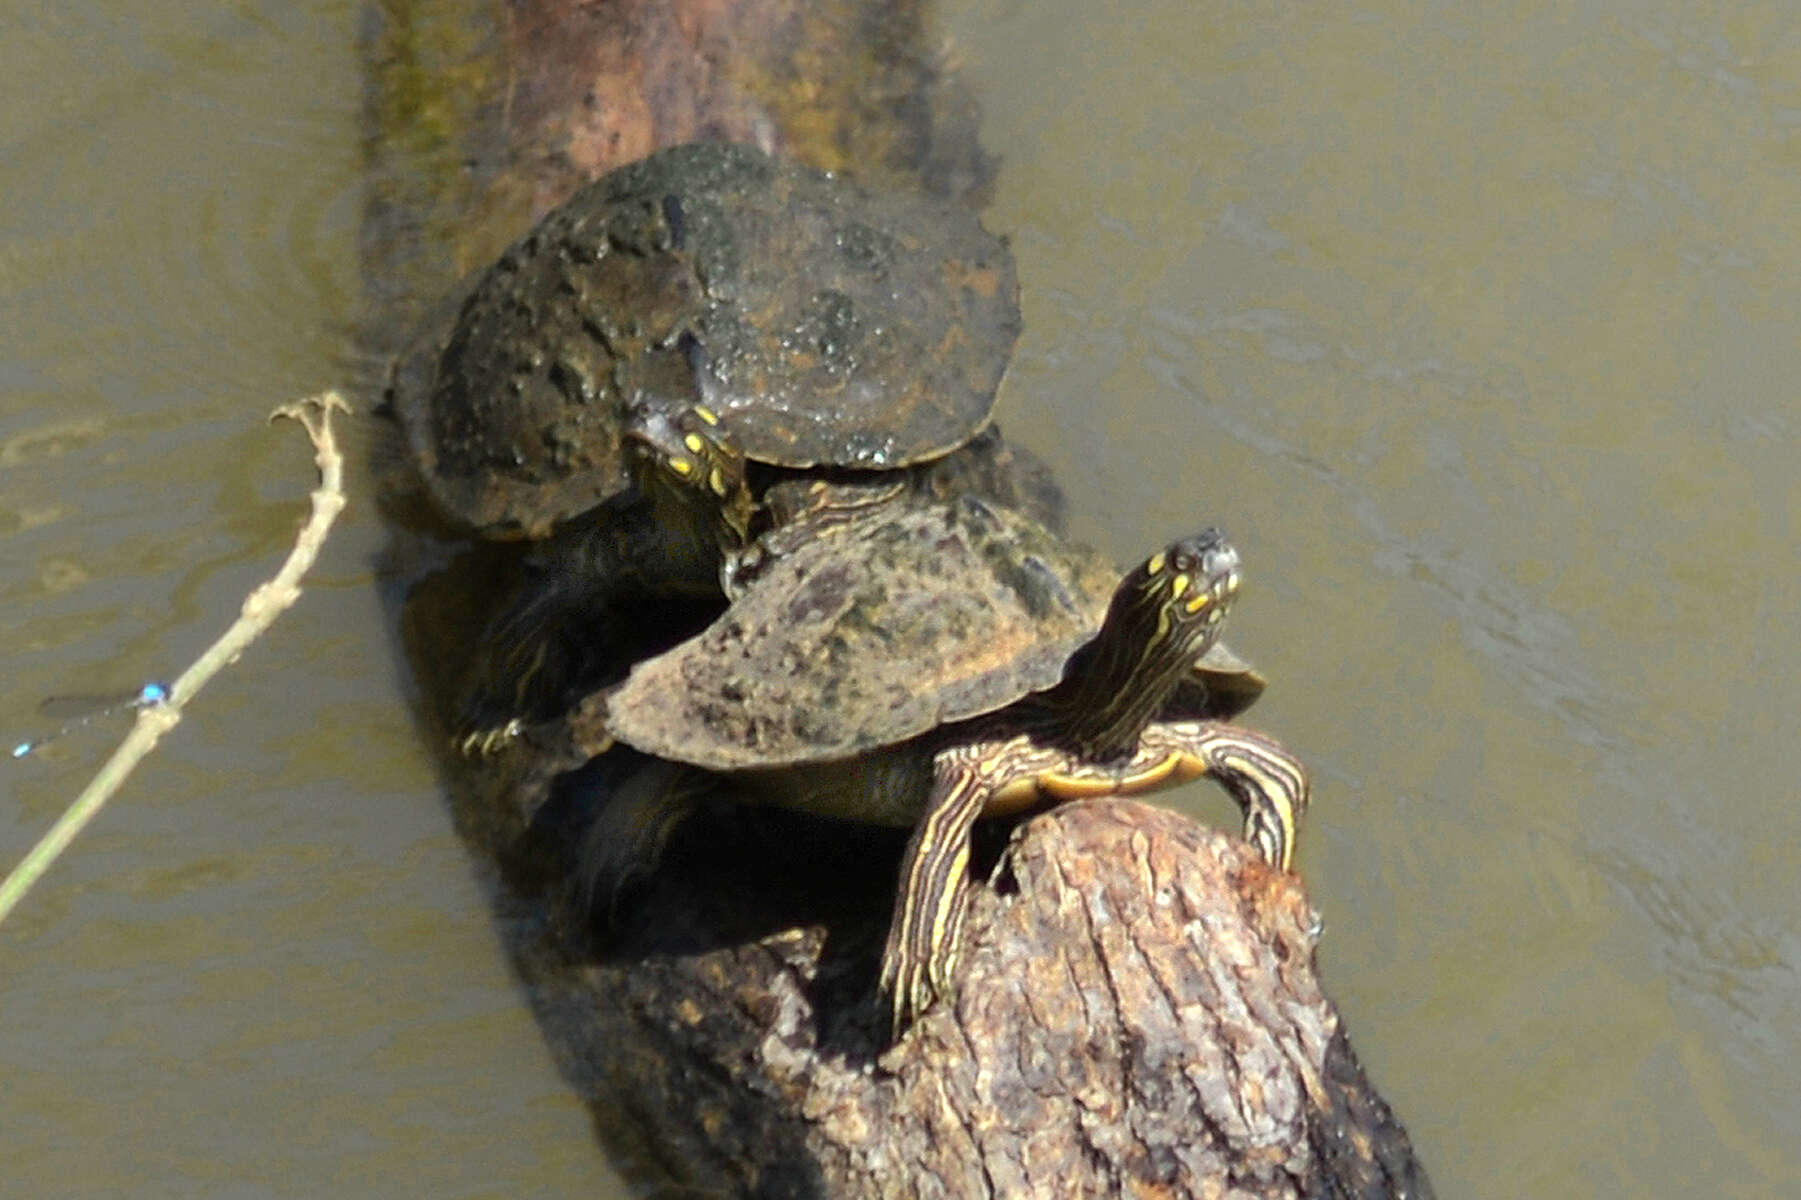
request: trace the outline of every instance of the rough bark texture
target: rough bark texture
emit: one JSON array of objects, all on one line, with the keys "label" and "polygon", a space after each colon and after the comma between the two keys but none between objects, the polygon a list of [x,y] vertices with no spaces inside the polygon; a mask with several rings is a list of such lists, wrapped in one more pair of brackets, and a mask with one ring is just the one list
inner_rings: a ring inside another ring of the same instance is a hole
[{"label": "rough bark texture", "polygon": [[[891,1047],[875,982],[903,837],[712,801],[672,839],[663,867],[620,900],[601,945],[582,883],[583,842],[598,807],[646,763],[622,751],[585,765],[552,735],[481,767],[445,757],[445,773],[463,835],[497,870],[497,922],[568,1078],[594,1108],[598,1132],[646,1184],[751,1196],[1430,1196],[1402,1127],[1366,1079],[1315,973],[1316,918],[1295,877],[1272,872],[1236,839],[1134,801],[1073,804],[984,837],[989,884],[975,888],[959,989]],[[461,28],[402,0],[383,0],[371,21],[372,139],[380,147],[368,225],[373,301],[400,304],[418,280],[478,266],[579,180],[655,146],[700,135],[743,137],[880,183],[903,178],[964,194],[986,177],[969,110],[920,42],[921,19],[911,3],[807,7],[791,0],[579,3],[519,0]],[[406,599],[406,644],[424,695],[451,704],[509,552],[489,546],[425,577]],[[397,532],[395,562],[442,561],[444,543]]]},{"label": "rough bark texture", "polygon": [[721,803],[703,809],[673,841],[662,869],[622,900],[604,946],[591,948],[585,902],[569,903],[586,815],[644,763],[629,755],[557,777],[558,751],[542,744],[519,756],[520,774],[495,771],[479,808],[502,839],[515,897],[538,897],[512,946],[566,1074],[594,1105],[614,1149],[663,1182],[748,1196],[1041,1196],[1424,1197],[1433,1194],[1402,1127],[1365,1076],[1315,972],[1318,919],[1296,877],[1271,870],[1242,841],[1167,810],[1131,801],[1080,802],[1042,813],[1012,831],[988,830],[958,990],[891,1046],[875,982],[901,839],[887,833]]}]

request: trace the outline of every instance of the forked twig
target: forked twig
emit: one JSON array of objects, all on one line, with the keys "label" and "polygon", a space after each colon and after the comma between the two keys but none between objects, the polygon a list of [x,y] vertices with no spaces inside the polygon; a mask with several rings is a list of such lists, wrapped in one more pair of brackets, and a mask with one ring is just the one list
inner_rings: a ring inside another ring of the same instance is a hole
[{"label": "forked twig", "polygon": [[330,422],[332,411],[350,412],[349,404],[334,389],[276,409],[270,419],[285,417],[301,422],[314,446],[320,484],[311,493],[312,512],[279,572],[247,596],[238,620],[171,685],[166,700],[139,708],[134,728],[89,785],[0,885],[0,923],[97,814],[138,764],[181,719],[184,706],[218,671],[231,662],[300,597],[299,581],[315,561],[330,527],[347,502],[343,489],[343,461]]}]

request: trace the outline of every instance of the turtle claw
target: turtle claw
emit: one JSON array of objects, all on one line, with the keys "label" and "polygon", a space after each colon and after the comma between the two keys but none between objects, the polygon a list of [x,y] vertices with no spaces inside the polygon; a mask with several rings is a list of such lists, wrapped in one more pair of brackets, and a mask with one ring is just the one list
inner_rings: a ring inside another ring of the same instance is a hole
[{"label": "turtle claw", "polygon": [[901,948],[884,955],[881,989],[889,997],[892,1039],[898,1041],[901,1036],[930,1006],[937,995],[933,977],[938,974]]},{"label": "turtle claw", "polygon": [[1228,789],[1243,811],[1243,836],[1272,867],[1282,871],[1292,870],[1292,856],[1299,824],[1310,802],[1310,781],[1305,767],[1274,739],[1229,725],[1214,725],[1205,754],[1208,770]]},{"label": "turtle claw", "polygon": [[929,958],[922,959],[902,948],[884,956],[881,987],[890,1000],[892,1038],[896,1040],[937,1001],[954,994],[956,976],[961,959],[961,910],[955,916],[945,941],[933,947]]},{"label": "turtle claw", "polygon": [[453,739],[452,746],[467,758],[487,759],[493,757],[503,750],[524,731],[523,719],[513,717],[500,726],[476,729]]},{"label": "turtle claw", "polygon": [[900,890],[883,959],[882,988],[890,997],[896,1039],[938,999],[954,994],[970,888],[967,871],[970,831],[990,792],[981,771],[963,761],[970,756],[965,749],[942,751],[934,768],[937,776],[933,797],[903,860]]}]

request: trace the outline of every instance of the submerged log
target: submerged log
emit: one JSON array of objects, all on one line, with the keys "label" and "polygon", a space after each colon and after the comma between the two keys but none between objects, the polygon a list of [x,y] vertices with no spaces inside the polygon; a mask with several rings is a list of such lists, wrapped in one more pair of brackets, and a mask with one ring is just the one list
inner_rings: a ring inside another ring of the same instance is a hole
[{"label": "submerged log", "polygon": [[[444,758],[461,832],[495,872],[499,923],[550,1044],[614,1153],[646,1182],[752,1196],[1430,1196],[1403,1128],[1369,1083],[1315,972],[1319,922],[1296,877],[1271,870],[1238,840],[1163,809],[1124,800],[1072,804],[985,834],[958,989],[891,1046],[876,982],[902,837],[713,800],[671,840],[663,867],[599,915],[584,886],[584,840],[607,825],[593,818],[623,789],[655,785],[659,764],[621,751],[584,763],[550,732],[485,765]],[[970,111],[923,41],[924,20],[914,4],[842,3],[822,9],[774,0],[698,0],[678,5],[518,0],[470,22],[471,36],[424,38],[413,5],[383,0],[371,52],[419,93],[402,102],[377,72],[376,138],[404,113],[456,114],[417,165],[457,163],[455,183],[409,180],[405,163],[378,172],[368,248],[384,301],[435,271],[440,285],[494,253],[580,180],[667,142],[722,135],[760,142],[822,166],[847,166],[873,186],[905,182],[966,195],[986,178]],[[512,550],[485,546],[421,582],[407,599],[404,636],[424,694],[451,706]],[[422,552],[397,529],[397,558]]]}]

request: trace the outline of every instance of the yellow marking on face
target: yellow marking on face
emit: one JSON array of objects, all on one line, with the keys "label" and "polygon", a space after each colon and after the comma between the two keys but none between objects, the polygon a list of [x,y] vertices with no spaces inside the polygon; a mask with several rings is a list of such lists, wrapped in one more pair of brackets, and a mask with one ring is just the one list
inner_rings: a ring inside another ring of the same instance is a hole
[{"label": "yellow marking on face", "polygon": [[668,461],[668,466],[671,471],[679,476],[686,477],[690,476],[695,468],[694,463],[687,459],[679,457],[671,457]]},{"label": "yellow marking on face", "polygon": [[719,421],[719,417],[709,409],[703,406],[697,405],[692,408],[697,416],[709,425],[718,425]]},{"label": "yellow marking on face", "polygon": [[1191,582],[1191,577],[1184,572],[1175,576],[1170,585],[1171,595],[1171,600],[1179,599],[1187,590]]},{"label": "yellow marking on face", "polygon": [[727,493],[726,482],[719,468],[714,467],[710,472],[708,481],[711,488],[717,495],[724,497]]},{"label": "yellow marking on face", "polygon": [[1150,559],[1146,566],[1147,573],[1153,575],[1160,574],[1167,562],[1166,554],[1159,552]]},{"label": "yellow marking on face", "polygon": [[704,452],[706,445],[705,441],[697,434],[689,433],[683,437],[684,446],[693,454],[700,455]]},{"label": "yellow marking on face", "polygon": [[1212,598],[1208,592],[1201,592],[1189,600],[1185,606],[1186,611],[1192,614],[1198,612],[1210,603]]}]

